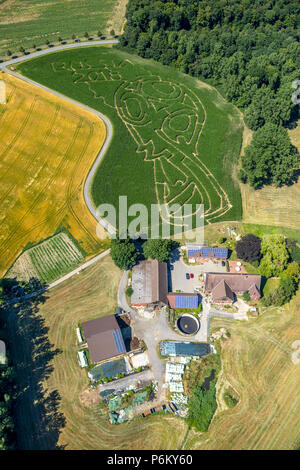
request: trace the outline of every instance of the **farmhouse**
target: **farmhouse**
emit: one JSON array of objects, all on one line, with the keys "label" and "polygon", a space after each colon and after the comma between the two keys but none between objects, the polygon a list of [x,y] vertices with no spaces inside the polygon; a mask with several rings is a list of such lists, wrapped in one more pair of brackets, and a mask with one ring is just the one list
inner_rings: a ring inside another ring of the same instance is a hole
[{"label": "farmhouse", "polygon": [[198,294],[194,293],[178,293],[174,292],[176,293],[169,293],[168,297],[168,301],[171,308],[175,309],[176,308],[197,309],[199,304],[199,301]]},{"label": "farmhouse", "polygon": [[94,365],[100,362],[126,353],[126,349],[120,328],[114,315],[109,315],[103,317],[97,318],[93,320],[82,323],[82,328],[86,342],[87,342],[91,361]]},{"label": "farmhouse", "polygon": [[220,261],[228,259],[228,248],[218,248],[199,246],[192,246],[192,245],[187,247],[187,255],[189,263],[201,263],[208,260],[216,260]]},{"label": "farmhouse", "polygon": [[144,260],[132,268],[132,285],[133,293],[131,297],[131,304],[134,306],[143,306],[147,307],[152,306],[160,306],[167,305],[168,301],[168,291],[167,264],[158,262],[157,260]]},{"label": "farmhouse", "polygon": [[242,294],[247,291],[249,291],[250,299],[255,301],[260,299],[261,275],[242,273],[204,273],[204,291],[207,293],[211,293],[213,303],[227,304],[231,304],[234,302],[236,294]]}]

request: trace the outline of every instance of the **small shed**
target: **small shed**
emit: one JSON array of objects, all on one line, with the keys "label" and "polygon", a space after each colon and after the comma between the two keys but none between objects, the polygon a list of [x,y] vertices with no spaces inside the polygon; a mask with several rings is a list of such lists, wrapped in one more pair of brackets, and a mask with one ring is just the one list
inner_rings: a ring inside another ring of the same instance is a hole
[{"label": "small shed", "polygon": [[81,367],[87,367],[88,365],[87,357],[86,356],[85,351],[78,351],[78,360]]}]

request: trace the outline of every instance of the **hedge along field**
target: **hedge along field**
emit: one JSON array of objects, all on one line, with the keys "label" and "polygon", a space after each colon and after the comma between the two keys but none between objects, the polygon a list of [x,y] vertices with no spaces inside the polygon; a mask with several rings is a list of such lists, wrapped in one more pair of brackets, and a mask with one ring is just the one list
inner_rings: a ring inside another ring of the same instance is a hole
[{"label": "hedge along field", "polygon": [[216,90],[201,82],[172,69],[131,55],[117,48],[93,47],[52,54],[21,64],[18,68],[23,74],[86,104],[106,114],[113,124],[114,134],[111,145],[104,158],[94,179],[91,191],[95,204],[110,203],[118,207],[118,195],[128,195],[128,205],[141,202],[149,208],[152,203],[204,204],[206,222],[211,223],[223,220],[237,220],[241,218],[241,199],[239,187],[234,176],[242,141],[242,124],[240,115],[234,107],[223,100]]}]

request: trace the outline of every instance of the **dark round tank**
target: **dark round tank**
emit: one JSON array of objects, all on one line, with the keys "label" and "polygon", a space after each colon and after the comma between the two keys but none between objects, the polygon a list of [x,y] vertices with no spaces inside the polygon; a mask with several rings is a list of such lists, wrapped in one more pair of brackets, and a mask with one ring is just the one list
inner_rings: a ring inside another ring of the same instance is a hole
[{"label": "dark round tank", "polygon": [[183,314],[178,318],[177,322],[177,326],[180,331],[185,334],[190,335],[196,334],[200,327],[200,323],[198,319],[196,319],[193,315],[187,314]]}]

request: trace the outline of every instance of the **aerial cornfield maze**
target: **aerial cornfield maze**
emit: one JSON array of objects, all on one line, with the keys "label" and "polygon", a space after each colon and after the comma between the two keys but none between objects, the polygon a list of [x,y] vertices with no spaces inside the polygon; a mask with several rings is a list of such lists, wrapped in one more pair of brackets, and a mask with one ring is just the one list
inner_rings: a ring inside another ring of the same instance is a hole
[{"label": "aerial cornfield maze", "polygon": [[29,281],[32,277],[43,282],[50,282],[65,274],[75,267],[83,260],[84,256],[82,252],[75,244],[66,233],[60,233],[25,251],[15,262],[8,272],[6,277],[15,278],[19,281]]},{"label": "aerial cornfield maze", "polygon": [[[95,108],[108,116],[114,127],[114,138],[93,182],[92,193],[95,203],[113,203],[117,208],[119,195],[128,195],[128,204],[141,203],[148,207],[152,204],[194,204],[204,204],[205,219],[207,223],[241,218],[241,201],[239,188],[234,176],[242,139],[242,126],[240,117],[236,109],[224,101],[214,89],[174,70],[149,61],[143,60],[111,48],[96,47],[83,50],[71,51],[50,55],[24,63],[19,68],[24,74]],[[172,223],[176,223],[176,214]]]}]

